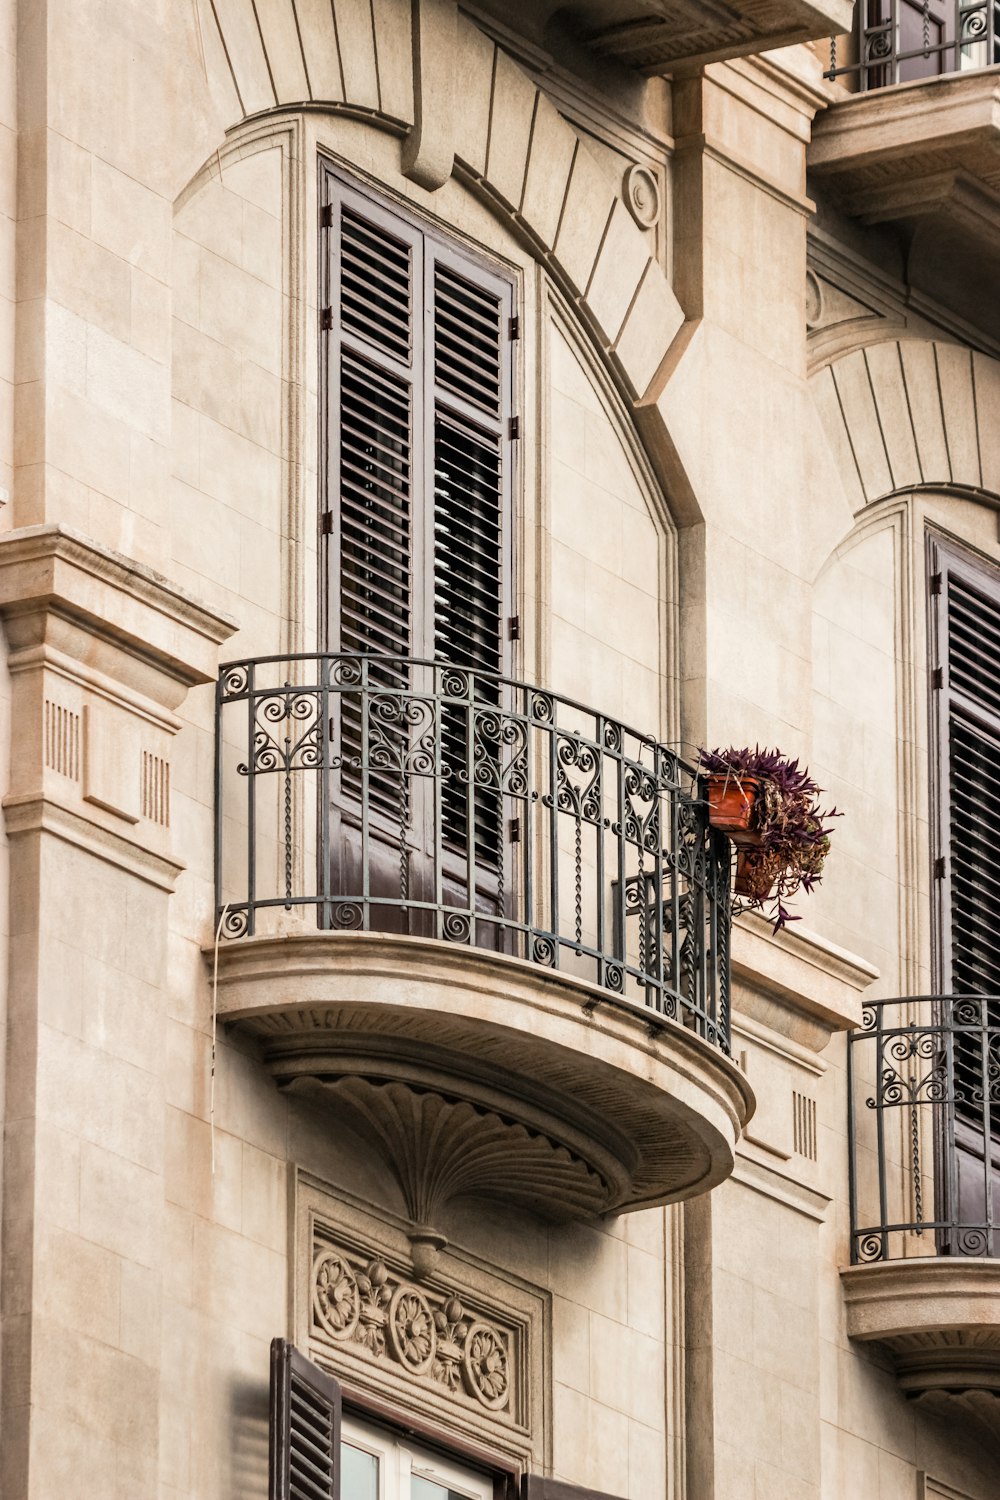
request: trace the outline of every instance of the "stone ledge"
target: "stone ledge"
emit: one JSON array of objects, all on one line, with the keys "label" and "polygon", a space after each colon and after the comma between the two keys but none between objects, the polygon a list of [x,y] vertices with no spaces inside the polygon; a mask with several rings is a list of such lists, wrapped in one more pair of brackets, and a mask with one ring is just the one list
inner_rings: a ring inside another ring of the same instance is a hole
[{"label": "stone ledge", "polygon": [[[512,958],[427,939],[342,931],[239,940],[219,949],[219,1017],[257,1038],[263,1060],[281,1086],[318,1097],[369,1139],[395,1173],[413,1218],[426,1221],[436,1207],[424,1177],[430,1168],[449,1193],[485,1192],[563,1219],[626,1212],[693,1197],[731,1174],[739,1131],[754,1109],[750,1086],[728,1058],[677,1023],[618,1001],[589,983]],[[412,1141],[414,1132],[435,1143],[424,1159]],[[477,1148],[472,1168],[462,1148],[463,1139]]]},{"label": "stone ledge", "polygon": [[878,978],[879,972],[873,965],[798,924],[774,936],[766,919],[750,913],[741,917],[733,927],[732,958],[734,1012],[747,1016],[812,1051],[822,1051],[834,1031],[847,1030],[861,1023],[863,991]]},{"label": "stone ledge", "polygon": [[1000,1260],[991,1258],[927,1257],[852,1266],[841,1271],[848,1336],[859,1340],[881,1342],[891,1350],[901,1388],[914,1395],[935,1392],[959,1395],[979,1391],[1000,1398]]},{"label": "stone ledge", "polygon": [[809,171],[829,184],[843,208],[866,223],[893,222],[918,219],[946,223],[965,234],[983,253],[996,258],[997,219],[1000,214],[1000,79],[997,69],[951,75],[869,92],[836,103],[817,119],[808,156]]},{"label": "stone ledge", "polygon": [[189,687],[212,680],[217,672],[217,647],[236,631],[236,622],[211,610],[149,568],[108,549],[73,529],[52,524],[15,530],[0,539],[0,610],[14,657],[10,665],[16,670],[18,653],[47,645],[170,708],[178,706]]}]

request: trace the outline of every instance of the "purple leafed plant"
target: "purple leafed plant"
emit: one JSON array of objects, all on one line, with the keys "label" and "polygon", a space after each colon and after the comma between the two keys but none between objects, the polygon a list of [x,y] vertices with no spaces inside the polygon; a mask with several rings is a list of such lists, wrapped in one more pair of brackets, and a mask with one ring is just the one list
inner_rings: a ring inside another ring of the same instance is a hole
[{"label": "purple leafed plant", "polygon": [[759,844],[741,851],[743,878],[750,890],[737,909],[760,909],[772,923],[775,934],[797,917],[784,904],[801,890],[809,894],[820,881],[833,830],[831,820],[842,815],[836,809],[822,810],[819,801],[823,790],[796,761],[777,751],[756,747],[700,750],[699,764],[708,774],[729,776],[738,784],[745,778],[758,778],[760,785],[751,816],[751,828],[759,837]]}]

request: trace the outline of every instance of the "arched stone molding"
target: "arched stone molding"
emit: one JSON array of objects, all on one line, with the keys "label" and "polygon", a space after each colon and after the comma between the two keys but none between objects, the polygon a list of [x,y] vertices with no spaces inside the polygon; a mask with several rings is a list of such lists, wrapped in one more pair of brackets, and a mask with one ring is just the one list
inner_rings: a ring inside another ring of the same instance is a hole
[{"label": "arched stone molding", "polygon": [[[621,194],[621,183],[603,166],[519,65],[465,16],[454,17],[454,65],[446,78],[428,67],[428,48],[413,45],[411,0],[276,0],[263,9],[249,0],[197,0],[206,80],[227,131],[249,117],[281,110],[312,108],[345,112],[406,137],[403,165],[424,187],[435,184],[451,154],[448,142],[409,139],[432,115],[420,90],[433,89],[441,120],[454,119],[453,152],[456,172],[496,205],[581,310],[631,400],[644,396],[685,318],[680,305]],[[416,9],[424,26],[425,0]]]},{"label": "arched stone molding", "polygon": [[914,487],[965,487],[971,491],[1000,494],[1000,428],[994,415],[1000,410],[1000,363],[986,355],[948,342],[906,338],[888,340],[853,350],[817,372],[810,385],[849,502],[855,512],[877,500]]},{"label": "arched stone molding", "polygon": [[[893,591],[892,634],[895,692],[892,717],[895,748],[896,816],[895,860],[898,870],[897,972],[888,993],[925,994],[930,988],[930,933],[928,799],[928,644],[925,547],[928,531],[933,531],[996,560],[996,515],[1000,508],[1000,496],[978,487],[956,484],[912,485],[869,504],[857,516],[853,526],[826,558],[814,581],[815,587],[841,564],[851,565],[853,555],[881,533],[891,537],[891,586]],[[871,561],[860,567],[871,578]],[[845,618],[852,607],[845,602]]]}]

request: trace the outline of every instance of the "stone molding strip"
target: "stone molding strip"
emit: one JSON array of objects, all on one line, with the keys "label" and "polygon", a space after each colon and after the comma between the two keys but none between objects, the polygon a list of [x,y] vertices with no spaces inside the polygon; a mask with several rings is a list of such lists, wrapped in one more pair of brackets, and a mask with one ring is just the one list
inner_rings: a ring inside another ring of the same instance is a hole
[{"label": "stone molding strip", "polygon": [[855,511],[903,489],[958,484],[1000,496],[1000,426],[994,416],[1000,408],[1000,360],[949,342],[906,338],[885,340],[845,354],[817,372],[809,384],[849,501]]}]

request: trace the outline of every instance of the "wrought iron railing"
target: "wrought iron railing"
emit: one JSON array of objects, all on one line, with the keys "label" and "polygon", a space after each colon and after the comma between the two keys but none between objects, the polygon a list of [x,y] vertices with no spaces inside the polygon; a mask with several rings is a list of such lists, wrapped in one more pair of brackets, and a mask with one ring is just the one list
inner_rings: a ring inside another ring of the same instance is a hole
[{"label": "wrought iron railing", "polygon": [[846,43],[832,39],[828,78],[837,78],[864,91],[941,75],[987,68],[1000,63],[1000,0],[859,0],[855,8],[855,35]]},{"label": "wrought iron railing", "polygon": [[722,1049],[729,1050],[730,851],[727,839],[710,829],[696,774],[655,739],[563,697],[517,682],[431,662],[395,657],[322,655],[250,660],[226,665],[218,684],[216,865],[219,918],[226,939],[277,930],[280,922],[307,920],[322,930],[403,933],[501,952],[586,979],[617,998],[679,1020]]},{"label": "wrought iron railing", "polygon": [[935,1255],[1000,1256],[1000,998],[973,996],[946,996],[884,1001],[866,1005],[862,1026],[849,1036],[849,1154],[853,1263]]}]

